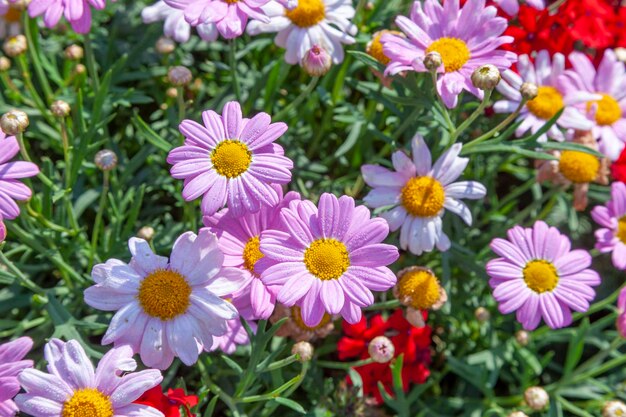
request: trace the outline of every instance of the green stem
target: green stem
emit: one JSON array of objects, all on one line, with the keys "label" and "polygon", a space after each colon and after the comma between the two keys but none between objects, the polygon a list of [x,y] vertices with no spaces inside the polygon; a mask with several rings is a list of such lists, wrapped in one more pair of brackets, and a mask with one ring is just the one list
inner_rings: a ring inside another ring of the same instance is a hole
[{"label": "green stem", "polygon": [[283,392],[297,384],[298,386],[303,379],[307,371],[309,363],[305,362],[303,365],[301,373],[284,384],[269,393],[244,397],[238,400],[238,402],[247,403],[262,401],[268,401],[276,398],[280,396]]},{"label": "green stem", "polygon": [[374,360],[371,358],[361,360],[352,362],[345,362],[323,361],[317,361],[317,365],[321,367],[333,369],[345,369],[345,370],[356,367],[367,365],[374,363]]},{"label": "green stem", "polygon": [[24,83],[32,98],[34,102],[35,106],[50,125],[54,125],[54,121],[48,113],[46,106],[39,95],[36,88],[33,84],[26,60],[26,56],[22,54],[18,57],[17,61]]},{"label": "green stem", "polygon": [[236,65],[236,40],[232,38],[229,42],[229,62],[231,74],[231,79],[234,93],[237,101],[241,102],[241,94],[238,75]]},{"label": "green stem", "polygon": [[319,80],[319,77],[312,77],[309,83],[305,89],[292,101],[284,108],[278,113],[274,116],[273,120],[280,120],[284,118],[293,108],[297,108],[304,100],[308,98],[316,86]]},{"label": "green stem", "polygon": [[35,43],[31,31],[31,26],[30,24],[31,20],[27,13],[24,13],[24,20],[23,24],[25,36],[27,40],[29,54],[33,63],[33,65],[38,80],[41,85],[44,92],[46,102],[49,104],[52,100],[53,94],[52,90],[48,81],[48,78],[45,73],[39,57],[39,50],[35,47]]},{"label": "green stem", "polygon": [[[177,98],[178,112],[179,122],[181,122],[185,119],[186,109],[184,97],[184,89],[182,86],[178,86],[177,89]],[[182,138],[183,143],[184,142],[184,138]]]},{"label": "green stem", "polygon": [[108,193],[109,187],[109,171],[105,171],[104,174],[103,185],[101,194],[99,204],[97,215],[94,223],[94,227],[92,236],[91,247],[91,252],[89,266],[88,271],[93,267],[95,255],[96,254],[99,234],[104,212],[106,205],[106,201]]},{"label": "green stem", "polygon": [[84,41],[86,62],[87,68],[92,79],[94,83],[94,90],[97,92],[100,86],[100,80],[97,72],[97,68],[95,55],[91,41],[88,33],[84,35]]},{"label": "green stem", "polygon": [[67,128],[65,118],[60,118],[61,130],[61,136],[64,155],[65,166],[66,172],[64,173],[65,179],[65,188],[68,189],[72,186],[69,182],[71,167],[70,155],[69,144]]},{"label": "green stem", "polygon": [[22,157],[25,161],[32,162],[32,160],[30,157],[26,148],[25,143],[23,139],[23,132],[19,132],[15,134],[15,136],[17,141],[20,149],[20,153]]},{"label": "green stem", "polygon": [[12,272],[13,272],[22,285],[32,291],[38,294],[43,295],[45,294],[45,291],[25,275],[6,257],[2,250],[0,250],[0,260],[4,266],[5,266]]},{"label": "green stem", "polygon": [[477,117],[483,114],[484,110],[489,102],[491,95],[493,90],[485,90],[483,99],[480,104],[475,110],[452,134],[450,140],[450,144],[453,144],[461,133],[471,125]]},{"label": "green stem", "polygon": [[261,369],[257,366],[256,372],[267,372],[282,368],[283,367],[287,366],[297,361],[297,354],[296,356],[295,354],[288,357],[278,361],[272,363],[265,368]]},{"label": "green stem", "polygon": [[527,100],[523,99],[518,106],[514,112],[509,115],[500,123],[495,127],[486,133],[480,136],[465,144],[463,148],[467,149],[488,139],[497,134],[511,123],[519,114],[521,110],[524,106]]}]

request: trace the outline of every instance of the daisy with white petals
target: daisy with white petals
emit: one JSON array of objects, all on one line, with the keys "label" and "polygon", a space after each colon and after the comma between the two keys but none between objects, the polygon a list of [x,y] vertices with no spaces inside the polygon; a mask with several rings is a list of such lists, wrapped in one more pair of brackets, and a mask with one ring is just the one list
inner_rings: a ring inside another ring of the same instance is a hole
[{"label": "daisy with white petals", "polygon": [[96,284],[85,291],[85,300],[88,305],[101,310],[116,312],[102,341],[103,345],[114,342],[115,346],[127,344],[140,354],[142,361],[148,366],[166,370],[177,355],[186,365],[193,365],[203,349],[209,351],[213,345],[215,336],[225,335],[228,331],[227,321],[239,317],[236,309],[231,303],[219,297],[230,294],[247,284],[246,278],[238,268],[223,268],[224,257],[218,246],[217,237],[206,229],[201,229],[197,237],[192,231],[181,235],[174,244],[170,259],[154,254],[146,241],[134,237],[128,243],[133,256],[129,265],[115,258],[94,267],[92,276]]},{"label": "daisy with white petals", "polygon": [[460,216],[470,226],[472,222],[472,216],[469,209],[460,199],[479,199],[485,197],[486,189],[482,184],[474,181],[466,181],[454,182],[463,172],[469,162],[469,158],[462,158],[458,156],[462,148],[461,144],[455,144],[440,157],[433,166],[430,150],[420,135],[416,135],[412,142],[412,160],[402,151],[395,152],[392,156],[394,171],[376,165],[363,165],[362,170],[364,181],[374,189],[364,199],[365,203],[372,208],[393,206],[391,210],[380,215],[388,221],[391,232],[400,229],[400,247],[417,255],[432,251],[436,246],[441,252],[450,248],[450,240],[442,229],[442,218],[446,209]]},{"label": "daisy with white petals", "polygon": [[290,9],[285,2],[273,1],[262,7],[270,18],[270,22],[253,21],[249,23],[247,30],[249,34],[254,35],[265,33],[278,32],[275,41],[278,46],[286,49],[285,59],[288,64],[299,64],[313,45],[318,45],[324,48],[332,57],[333,63],[337,64],[343,61],[344,57],[343,44],[352,44],[356,41],[353,37],[357,32],[357,28],[350,20],[356,15],[351,0],[299,0],[297,7]]}]

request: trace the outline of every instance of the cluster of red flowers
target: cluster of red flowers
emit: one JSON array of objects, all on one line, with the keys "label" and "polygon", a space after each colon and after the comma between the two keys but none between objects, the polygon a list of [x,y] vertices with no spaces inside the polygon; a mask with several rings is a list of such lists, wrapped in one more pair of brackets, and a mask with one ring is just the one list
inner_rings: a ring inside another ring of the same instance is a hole
[{"label": "cluster of red flowers", "polygon": [[[404,355],[402,375],[403,389],[407,391],[411,383],[419,384],[425,382],[430,373],[428,366],[431,360],[430,348],[431,340],[431,328],[427,325],[420,328],[414,327],[404,318],[402,309],[398,309],[386,320],[379,314],[372,317],[368,322],[364,316],[358,324],[351,325],[344,321],[343,326],[344,336],[338,341],[338,354],[340,360],[369,358],[368,345],[371,340],[378,336],[386,336],[393,342],[395,349],[395,356]],[[389,363],[374,363],[354,368],[362,378],[364,395],[368,397],[373,397],[378,405],[383,402],[378,386],[379,381],[383,384],[387,392],[391,395],[393,386],[392,375]],[[423,319],[426,320],[426,312]]]},{"label": "cluster of red flowers", "polygon": [[626,149],[625,147],[618,159],[612,164],[611,169],[611,173],[614,180],[626,183]]},{"label": "cluster of red flowers", "polygon": [[186,417],[195,417],[195,414],[191,413],[190,408],[198,404],[198,397],[194,395],[186,395],[184,390],[182,388],[172,389],[168,389],[167,394],[164,394],[160,385],[145,392],[135,403],[140,404],[147,405],[157,409],[163,413],[165,417],[181,417],[180,408],[183,407],[185,411]]}]

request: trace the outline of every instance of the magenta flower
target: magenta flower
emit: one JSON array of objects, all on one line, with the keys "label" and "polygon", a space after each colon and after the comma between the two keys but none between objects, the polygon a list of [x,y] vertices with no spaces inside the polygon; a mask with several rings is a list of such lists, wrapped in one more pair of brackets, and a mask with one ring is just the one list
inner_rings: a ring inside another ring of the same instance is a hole
[{"label": "magenta flower", "polygon": [[626,286],[620,292],[617,303],[618,313],[619,313],[616,322],[616,327],[618,331],[622,337],[626,338]]},{"label": "magenta flower", "polygon": [[290,183],[293,161],[284,156],[283,148],[274,142],[288,129],[285,123],[270,123],[272,118],[266,113],[259,113],[251,119],[242,118],[240,103],[230,102],[225,105],[222,117],[210,109],[202,114],[204,126],[190,120],[184,120],[180,125],[180,131],[186,137],[184,146],[173,149],[169,154],[167,160],[172,166],[171,173],[174,178],[185,180],[183,194],[185,200],[190,201],[204,195],[201,207],[204,216],[211,216],[227,203],[230,211],[236,216],[259,211],[264,206],[276,206],[280,199],[274,185]]},{"label": "magenta flower", "polygon": [[263,263],[261,277],[266,286],[280,286],[276,300],[289,307],[296,305],[300,307],[303,321],[308,327],[315,327],[321,322],[325,312],[331,314],[341,314],[348,323],[357,323],[361,317],[361,308],[371,305],[374,301],[372,291],[386,291],[396,283],[396,277],[387,266],[399,258],[398,249],[394,246],[382,243],[389,233],[389,227],[384,219],[371,219],[369,210],[363,206],[355,207],[354,199],[348,196],[338,198],[327,193],[321,195],[317,208],[312,202],[295,200],[280,212],[283,230],[272,230],[262,233],[260,251],[266,256],[258,262]]},{"label": "magenta flower", "polygon": [[90,31],[92,22],[91,7],[100,10],[104,9],[106,5],[106,0],[32,0],[28,8],[29,15],[32,17],[43,15],[44,24],[49,28],[56,26],[63,15],[70,24],[75,32],[83,34]]},{"label": "magenta flower", "polygon": [[58,417],[86,415],[84,410],[92,410],[92,415],[105,416],[129,416],[164,417],[161,412],[152,407],[133,403],[146,391],[158,385],[162,380],[161,372],[151,369],[133,373],[137,366],[136,362],[132,359],[132,350],[128,345],[112,349],[103,356],[95,370],[81,345],[74,339],[66,343],[58,339],[51,339],[45,346],[44,355],[48,363],[48,373],[33,369],[27,369],[21,372],[18,379],[26,393],[18,395],[15,400],[21,412],[29,414],[34,417]]},{"label": "magenta flower", "polygon": [[33,366],[33,361],[24,359],[25,356],[32,347],[33,341],[28,337],[22,337],[15,340],[0,345],[0,416],[5,417],[13,416],[19,411],[16,405],[13,401],[13,397],[20,391],[20,385],[18,380],[18,376],[22,370]]},{"label": "magenta flower", "polygon": [[582,313],[588,310],[590,301],[594,300],[595,292],[592,287],[599,285],[601,281],[599,275],[589,268],[592,258],[586,250],[572,250],[569,238],[561,233],[554,227],[550,227],[542,221],[537,221],[532,228],[524,228],[516,226],[507,232],[508,240],[497,238],[492,241],[490,246],[493,251],[502,257],[487,262],[487,273],[491,277],[489,284],[494,289],[493,296],[499,303],[499,309],[502,314],[507,314],[517,310],[517,320],[529,331],[537,327],[542,317],[550,328],[560,328],[569,325],[572,320],[571,309]]},{"label": "magenta flower", "polygon": [[593,220],[603,227],[595,232],[597,242],[595,246],[600,252],[605,253],[612,252],[612,261],[614,266],[620,270],[626,270],[626,184],[619,182],[613,182],[611,189],[611,199],[607,202],[605,206],[596,206],[591,213]]},{"label": "magenta flower", "polygon": [[[232,295],[233,303],[242,302],[251,306],[252,316],[244,316],[248,319],[268,319],[272,314],[276,301],[276,293],[266,286],[260,278],[260,272],[257,265],[263,254],[260,250],[262,232],[280,228],[280,220],[279,213],[282,208],[288,206],[291,201],[300,199],[299,193],[291,192],[282,199],[282,190],[277,189],[281,201],[279,205],[272,207],[264,207],[256,213],[249,213],[242,216],[236,216],[228,209],[223,210],[214,216],[204,216],[204,222],[218,237],[220,248],[224,254],[224,265],[241,269],[248,279],[249,284]],[[236,305],[240,313],[241,309]]]},{"label": "magenta flower", "polygon": [[264,23],[269,23],[270,19],[266,14],[261,7],[267,4],[271,0],[165,0],[166,3],[172,7],[183,10],[186,21],[193,26],[203,25],[210,25],[215,26],[221,35],[226,39],[231,39],[236,38],[242,35],[250,18],[258,20]]},{"label": "magenta flower", "polygon": [[444,64],[437,70],[441,73],[437,83],[437,89],[448,109],[457,106],[458,95],[465,90],[482,99],[484,93],[472,85],[471,75],[475,69],[486,64],[491,64],[502,70],[510,67],[517,59],[515,53],[498,49],[501,45],[512,42],[513,38],[509,36],[500,36],[507,27],[507,20],[501,17],[496,17],[496,8],[492,6],[485,7],[485,0],[468,0],[461,9],[458,0],[446,0],[442,6],[438,0],[425,0],[424,5],[419,1],[414,2],[409,18],[402,16],[396,17],[396,23],[405,34],[406,38],[391,34],[382,35],[384,54],[392,60],[387,67],[386,74],[396,74],[403,71],[428,72],[422,61],[427,53],[435,51],[441,55]]}]

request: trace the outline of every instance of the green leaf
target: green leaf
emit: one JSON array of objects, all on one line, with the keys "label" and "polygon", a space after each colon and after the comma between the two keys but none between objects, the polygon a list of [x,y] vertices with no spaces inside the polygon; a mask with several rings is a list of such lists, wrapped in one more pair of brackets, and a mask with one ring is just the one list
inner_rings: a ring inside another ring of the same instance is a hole
[{"label": "green leaf", "polygon": [[144,137],[147,141],[159,149],[163,151],[168,153],[173,147],[172,145],[156,133],[139,115],[135,115],[135,116],[132,120],[133,124]]},{"label": "green leaf", "polygon": [[306,414],[306,410],[298,403],[290,399],[282,397],[278,397],[274,399],[274,401],[289,408],[290,408],[295,411],[302,414]]}]

